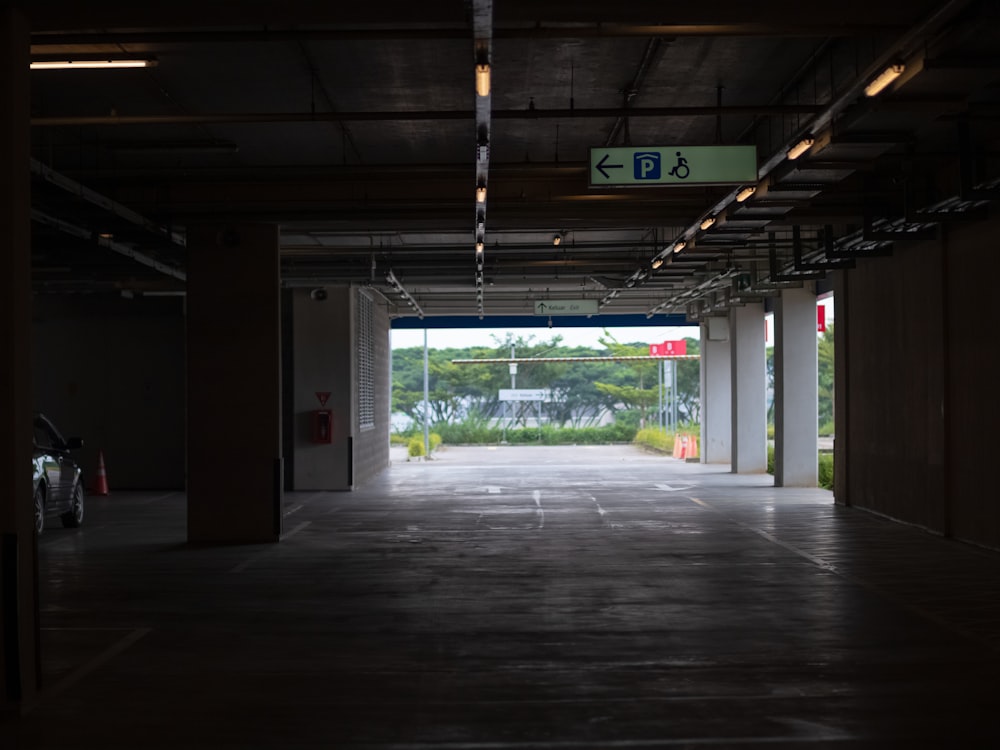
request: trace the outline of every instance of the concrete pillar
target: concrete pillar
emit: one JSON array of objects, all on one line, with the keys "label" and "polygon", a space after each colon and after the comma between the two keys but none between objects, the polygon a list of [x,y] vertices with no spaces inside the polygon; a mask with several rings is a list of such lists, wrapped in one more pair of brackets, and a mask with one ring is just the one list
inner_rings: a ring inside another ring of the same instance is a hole
[{"label": "concrete pillar", "polygon": [[774,318],[775,332],[774,366],[775,374],[775,485],[816,487],[818,480],[818,388],[816,295],[810,287],[798,289],[784,289],[777,301]]},{"label": "concrete pillar", "polygon": [[701,324],[701,355],[700,364],[701,386],[701,439],[700,454],[702,463],[729,463],[731,459],[732,412],[731,407],[731,361],[728,318],[712,317]]},{"label": "concrete pillar", "polygon": [[835,357],[834,398],[834,420],[836,428],[836,435],[834,441],[834,499],[837,504],[852,505],[849,493],[847,437],[850,433],[850,389],[848,388],[851,354],[849,343],[850,337],[850,302],[848,278],[848,271],[841,270],[833,273],[836,324],[834,334]]},{"label": "concrete pillar", "polygon": [[30,365],[31,307],[29,69],[29,25],[21,13],[6,4],[0,7],[0,140],[0,340],[2,364],[0,368],[0,432],[3,436],[0,452],[0,598],[0,714],[31,699],[37,691],[38,627],[35,585],[37,558],[31,498],[33,488],[29,469],[31,454],[32,416],[31,370]]},{"label": "concrete pillar", "polygon": [[732,375],[732,471],[741,474],[767,472],[766,361],[765,338],[765,312],[761,302],[732,308],[730,312],[730,328]]},{"label": "concrete pillar", "polygon": [[[347,286],[292,290],[294,386],[293,391],[293,485],[294,490],[348,490],[352,487],[353,459],[352,455],[353,391],[352,377],[354,372],[351,296],[356,291]],[[316,410],[329,410],[333,416],[329,443],[316,442],[313,422]],[[325,394],[325,406],[317,394]]]},{"label": "concrete pillar", "polygon": [[281,459],[280,316],[278,230],[274,225],[194,227],[188,233],[187,327],[188,359],[188,539],[196,543],[257,543],[277,540],[280,534],[282,488]]}]

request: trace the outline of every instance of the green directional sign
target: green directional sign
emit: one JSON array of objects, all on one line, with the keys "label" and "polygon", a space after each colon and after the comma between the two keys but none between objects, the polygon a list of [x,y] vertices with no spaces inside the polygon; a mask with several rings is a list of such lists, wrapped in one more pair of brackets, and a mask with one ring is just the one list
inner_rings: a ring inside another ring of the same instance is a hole
[{"label": "green directional sign", "polygon": [[590,149],[590,187],[620,186],[708,185],[752,183],[757,181],[757,155],[755,146],[656,146],[643,148],[619,147]]},{"label": "green directional sign", "polygon": [[593,315],[598,313],[598,301],[594,299],[576,299],[572,300],[535,300],[535,315]]}]

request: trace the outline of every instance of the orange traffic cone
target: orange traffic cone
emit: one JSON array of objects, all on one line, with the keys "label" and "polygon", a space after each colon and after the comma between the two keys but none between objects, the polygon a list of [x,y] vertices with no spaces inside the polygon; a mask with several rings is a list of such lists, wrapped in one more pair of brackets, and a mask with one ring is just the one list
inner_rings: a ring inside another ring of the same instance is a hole
[{"label": "orange traffic cone", "polygon": [[691,436],[690,441],[690,445],[689,458],[699,458],[698,444],[698,440],[696,436]]},{"label": "orange traffic cone", "polygon": [[673,458],[680,458],[681,452],[681,437],[679,433],[675,433],[674,440],[672,455]]},{"label": "orange traffic cone", "polygon": [[98,465],[94,485],[92,490],[92,494],[105,496],[109,494],[109,491],[103,454],[103,450],[99,450],[98,461]]}]

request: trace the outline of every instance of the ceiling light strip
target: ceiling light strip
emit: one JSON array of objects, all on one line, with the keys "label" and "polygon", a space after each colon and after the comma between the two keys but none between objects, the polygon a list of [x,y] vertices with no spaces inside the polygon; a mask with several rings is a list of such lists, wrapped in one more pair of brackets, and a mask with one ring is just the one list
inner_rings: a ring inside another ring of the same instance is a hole
[{"label": "ceiling light strip", "polygon": [[865,87],[864,92],[867,97],[872,97],[876,96],[902,75],[905,70],[905,65],[898,63],[889,66]]},{"label": "ceiling light strip", "polygon": [[407,304],[417,315],[420,319],[424,319],[424,312],[420,306],[412,296],[395,276],[391,268],[385,274],[386,280]]},{"label": "ceiling light strip", "polygon": [[802,139],[788,150],[786,155],[789,160],[796,160],[812,148],[816,140],[810,136]]},{"label": "ceiling light strip", "polygon": [[475,273],[476,305],[480,320],[484,315],[484,281],[483,270],[486,227],[485,223],[489,166],[492,110],[492,71],[491,66],[493,23],[493,0],[472,0],[472,22],[474,41],[474,60],[476,151],[475,160],[476,177],[474,238],[475,246]]},{"label": "ceiling light strip", "polygon": [[69,59],[65,60],[34,61],[29,63],[30,70],[115,69],[128,69],[145,68],[154,66],[158,63],[152,59],[118,59],[96,60],[80,60]]}]

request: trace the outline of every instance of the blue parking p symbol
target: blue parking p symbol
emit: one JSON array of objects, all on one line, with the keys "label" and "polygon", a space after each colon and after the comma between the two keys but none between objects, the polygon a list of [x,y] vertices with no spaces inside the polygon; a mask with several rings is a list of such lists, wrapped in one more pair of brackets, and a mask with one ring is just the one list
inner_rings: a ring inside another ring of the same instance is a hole
[{"label": "blue parking p symbol", "polygon": [[634,153],[634,179],[639,180],[659,180],[661,176],[661,166],[660,153],[656,152]]}]

